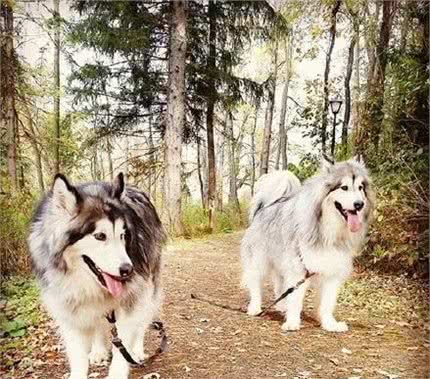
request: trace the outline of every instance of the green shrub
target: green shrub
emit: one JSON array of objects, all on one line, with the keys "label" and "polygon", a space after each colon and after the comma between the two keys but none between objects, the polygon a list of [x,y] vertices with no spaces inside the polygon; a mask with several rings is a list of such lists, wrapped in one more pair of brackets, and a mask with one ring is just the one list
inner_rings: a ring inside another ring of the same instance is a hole
[{"label": "green shrub", "polygon": [[13,197],[0,197],[0,217],[1,221],[0,226],[0,272],[2,276],[8,276],[14,274],[25,274],[29,272],[29,262],[26,243],[27,232],[33,209],[34,200],[31,195],[25,193],[21,193]]},{"label": "green shrub", "polygon": [[[208,211],[197,204],[186,204],[183,208],[183,216],[184,236],[187,238],[200,238],[211,233],[208,224]],[[244,203],[241,203],[239,212],[235,207],[229,206],[225,207],[222,211],[216,211],[215,216],[214,233],[230,233],[234,231],[242,229],[247,226],[248,205]]]}]

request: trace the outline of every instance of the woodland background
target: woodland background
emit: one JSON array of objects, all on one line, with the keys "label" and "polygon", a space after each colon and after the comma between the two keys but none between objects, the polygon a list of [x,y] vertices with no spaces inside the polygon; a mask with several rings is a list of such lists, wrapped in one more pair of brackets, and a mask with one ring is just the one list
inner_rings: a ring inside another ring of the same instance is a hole
[{"label": "woodland background", "polygon": [[[128,182],[146,191],[155,203],[172,237],[196,238],[213,233],[226,233],[246,227],[247,205],[259,175],[278,169],[289,169],[304,180],[316,171],[321,150],[341,160],[361,153],[370,170],[377,193],[377,204],[367,246],[359,263],[381,270],[426,276],[428,251],[429,29],[429,5],[428,1],[386,0],[181,1],[24,1],[2,0],[0,19],[1,37],[0,254],[2,275],[28,274],[26,235],[32,211],[41,194],[49,189],[55,174],[61,171],[73,181],[110,180],[120,171],[124,172]],[[332,98],[342,98],[343,104],[334,129],[329,103]]]}]

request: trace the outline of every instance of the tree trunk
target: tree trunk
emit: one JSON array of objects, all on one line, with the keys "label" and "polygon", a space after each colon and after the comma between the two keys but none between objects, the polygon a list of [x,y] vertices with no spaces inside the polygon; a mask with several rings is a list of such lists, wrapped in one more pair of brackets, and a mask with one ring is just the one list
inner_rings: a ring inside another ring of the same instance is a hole
[{"label": "tree trunk", "polygon": [[12,194],[16,193],[18,185],[17,170],[17,124],[15,108],[15,100],[16,94],[15,90],[16,78],[16,58],[14,48],[14,27],[13,2],[10,0],[3,0],[1,3],[1,46],[0,58],[1,96],[1,129],[5,131],[7,138],[7,162],[8,172]]},{"label": "tree trunk", "polygon": [[[375,72],[376,58],[375,48],[376,42],[376,38],[373,34],[366,33],[366,46],[368,58],[368,62],[367,85],[367,91],[369,92],[372,86],[373,81]],[[376,9],[375,14],[373,20],[376,26],[378,25],[381,6],[381,0],[376,0]],[[370,16],[369,10],[367,8],[367,15]]]},{"label": "tree trunk", "polygon": [[43,193],[45,190],[43,175],[43,167],[40,147],[38,145],[36,131],[34,125],[33,117],[27,104],[24,102],[24,107],[26,111],[26,116],[28,120],[28,125],[30,133],[29,140],[32,147],[35,158],[35,164],[36,168],[39,187],[40,192]]},{"label": "tree trunk", "polygon": [[259,104],[259,100],[258,98],[255,102],[255,118],[251,135],[251,166],[252,164],[251,173],[251,195],[254,196],[255,189],[256,175],[256,152],[255,139],[255,135],[257,127],[258,118]]},{"label": "tree trunk", "polygon": [[324,82],[323,86],[324,90],[324,101],[322,118],[321,131],[321,137],[322,151],[325,152],[326,150],[327,127],[328,125],[329,98],[329,81],[330,67],[332,52],[334,47],[336,35],[337,15],[341,4],[341,0],[336,0],[336,1],[331,12],[331,20],[330,33],[329,48],[326,57],[325,69],[324,74]]},{"label": "tree trunk", "polygon": [[345,154],[347,152],[347,148],[348,128],[350,119],[351,111],[351,94],[350,83],[352,74],[354,59],[354,52],[356,41],[356,35],[354,35],[351,40],[348,52],[348,59],[346,72],[344,84],[345,92],[345,105],[344,118],[342,126],[342,149]]},{"label": "tree trunk", "polygon": [[387,55],[389,42],[391,34],[392,23],[397,7],[396,0],[387,0],[383,2],[382,19],[378,42],[376,49],[377,62],[376,63],[374,76],[370,86],[366,104],[365,117],[365,129],[362,134],[359,144],[361,145],[360,152],[364,153],[364,145],[370,140],[373,146],[375,153],[378,153],[380,134],[384,115],[382,111],[384,103],[385,75],[385,71],[387,63]]},{"label": "tree trunk", "polygon": [[55,92],[54,99],[55,141],[55,157],[54,155],[55,162],[54,166],[55,170],[55,174],[60,172],[60,140],[61,136],[60,123],[60,89],[61,91],[60,82],[60,50],[61,46],[60,25],[59,26],[60,21],[59,4],[60,0],[53,0],[54,6],[53,15],[55,24],[54,41],[54,70]]},{"label": "tree trunk", "polygon": [[107,137],[107,153],[108,157],[109,173],[109,180],[112,181],[113,181],[114,177],[114,172],[112,156],[112,145],[109,137]]},{"label": "tree trunk", "polygon": [[124,166],[124,179],[126,183],[128,182],[129,178],[129,157],[130,141],[129,139],[130,137],[126,135],[125,137],[124,144],[125,142],[124,151],[124,159],[125,157]]},{"label": "tree trunk", "polygon": [[[202,167],[203,163],[201,161],[201,141],[199,135],[197,138],[197,170],[200,188],[201,198],[202,205],[203,209],[206,209],[206,202],[205,187],[203,178],[202,173]],[[203,169],[206,170],[206,165],[204,165]]]},{"label": "tree trunk", "polygon": [[287,54],[287,75],[282,94],[281,109],[279,127],[279,148],[276,163],[275,169],[279,171],[280,164],[281,159],[282,161],[282,169],[285,170],[287,169],[287,136],[285,123],[286,119],[288,96],[289,86],[292,73],[291,70],[292,66],[293,42],[293,38],[291,35],[288,39]]},{"label": "tree trunk", "polygon": [[221,134],[218,145],[219,146],[218,151],[219,156],[218,161],[219,163],[217,172],[218,176],[217,183],[218,188],[217,193],[217,211],[223,211],[223,194],[224,188],[223,184],[224,180],[224,170],[225,148],[226,137],[228,134],[227,126],[228,120],[228,112],[226,112],[223,128],[223,132]]},{"label": "tree trunk", "polygon": [[[353,121],[354,139],[360,132],[360,110],[361,98],[360,67],[360,36],[359,25],[357,22],[354,27],[355,38],[356,42],[355,45],[355,52],[354,56],[355,62],[354,61],[355,69],[354,67],[355,81],[355,97],[353,115]],[[352,152],[354,156],[357,154],[356,148],[356,144],[352,142]]]},{"label": "tree trunk", "polygon": [[275,100],[276,82],[277,78],[278,62],[278,41],[276,40],[272,58],[273,59],[272,66],[273,70],[271,78],[269,80],[269,90],[268,101],[266,110],[265,115],[265,121],[263,141],[263,147],[261,152],[260,165],[260,176],[268,173],[270,156],[270,151],[272,128],[273,115]]},{"label": "tree trunk", "polygon": [[233,130],[233,121],[231,112],[228,112],[227,120],[227,134],[228,142],[229,150],[228,148],[229,162],[229,196],[228,200],[230,206],[234,206],[238,211],[240,208],[237,191],[237,162],[235,154],[236,147],[236,143]]},{"label": "tree trunk", "polygon": [[176,1],[171,3],[170,37],[169,60],[169,76],[165,139],[165,161],[163,202],[169,230],[174,235],[179,235],[183,233],[183,227],[181,217],[181,190],[182,136],[185,118],[185,65],[187,45],[187,17],[184,1]]},{"label": "tree trunk", "polygon": [[210,0],[208,6],[209,28],[209,53],[207,67],[209,75],[208,82],[207,114],[206,120],[207,136],[208,162],[208,191],[207,195],[208,203],[209,231],[212,232],[214,227],[214,214],[216,191],[216,176],[215,157],[214,134],[214,112],[216,100],[215,76],[216,66],[216,8],[214,1]]}]

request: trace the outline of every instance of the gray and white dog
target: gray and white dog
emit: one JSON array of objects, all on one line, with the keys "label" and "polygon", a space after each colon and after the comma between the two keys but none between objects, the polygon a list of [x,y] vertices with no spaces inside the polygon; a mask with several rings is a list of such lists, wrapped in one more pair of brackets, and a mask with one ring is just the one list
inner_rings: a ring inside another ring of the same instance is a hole
[{"label": "gray and white dog", "polygon": [[274,286],[275,297],[279,297],[285,290],[304,278],[306,271],[317,273],[278,305],[278,309],[286,312],[286,318],[282,330],[298,330],[301,325],[301,314],[305,292],[310,281],[319,288],[319,310],[318,315],[323,329],[335,332],[343,332],[348,330],[346,323],[337,321],[333,315],[335,308],[338,289],[352,271],[353,253],[358,251],[364,241],[374,202],[374,198],[367,171],[363,163],[356,159],[334,164],[324,159],[319,173],[302,184],[292,173],[278,172],[263,177],[252,203],[250,216],[252,221],[241,242],[242,284],[249,290],[250,300],[247,314],[256,316],[261,310],[262,296],[261,292],[262,280],[267,273],[271,274]]},{"label": "gray and white dog", "polygon": [[[147,196],[133,187],[125,187],[123,175],[119,174],[112,183],[94,182],[73,186],[63,175],[57,175],[51,191],[43,198],[34,215],[28,240],[34,272],[40,284],[43,302],[50,314],[55,320],[65,344],[71,371],[70,379],[87,379],[89,363],[97,364],[108,358],[110,347],[108,340],[109,326],[105,317],[113,309],[116,313],[118,333],[127,349],[136,361],[144,359],[143,341],[145,330],[158,315],[161,299],[160,266],[161,250],[165,235],[157,213]],[[109,371],[109,379],[128,379],[129,365],[115,347]]]}]

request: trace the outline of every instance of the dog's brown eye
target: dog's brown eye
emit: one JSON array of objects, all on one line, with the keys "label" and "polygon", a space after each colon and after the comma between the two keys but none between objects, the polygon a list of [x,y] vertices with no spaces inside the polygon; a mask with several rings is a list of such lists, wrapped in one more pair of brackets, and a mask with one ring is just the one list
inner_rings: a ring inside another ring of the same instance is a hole
[{"label": "dog's brown eye", "polygon": [[345,191],[349,190],[348,189],[348,186],[344,185],[345,186],[341,186],[340,188]]},{"label": "dog's brown eye", "polygon": [[100,241],[105,241],[106,239],[106,234],[104,233],[96,233],[95,235],[94,233],[94,238]]}]

